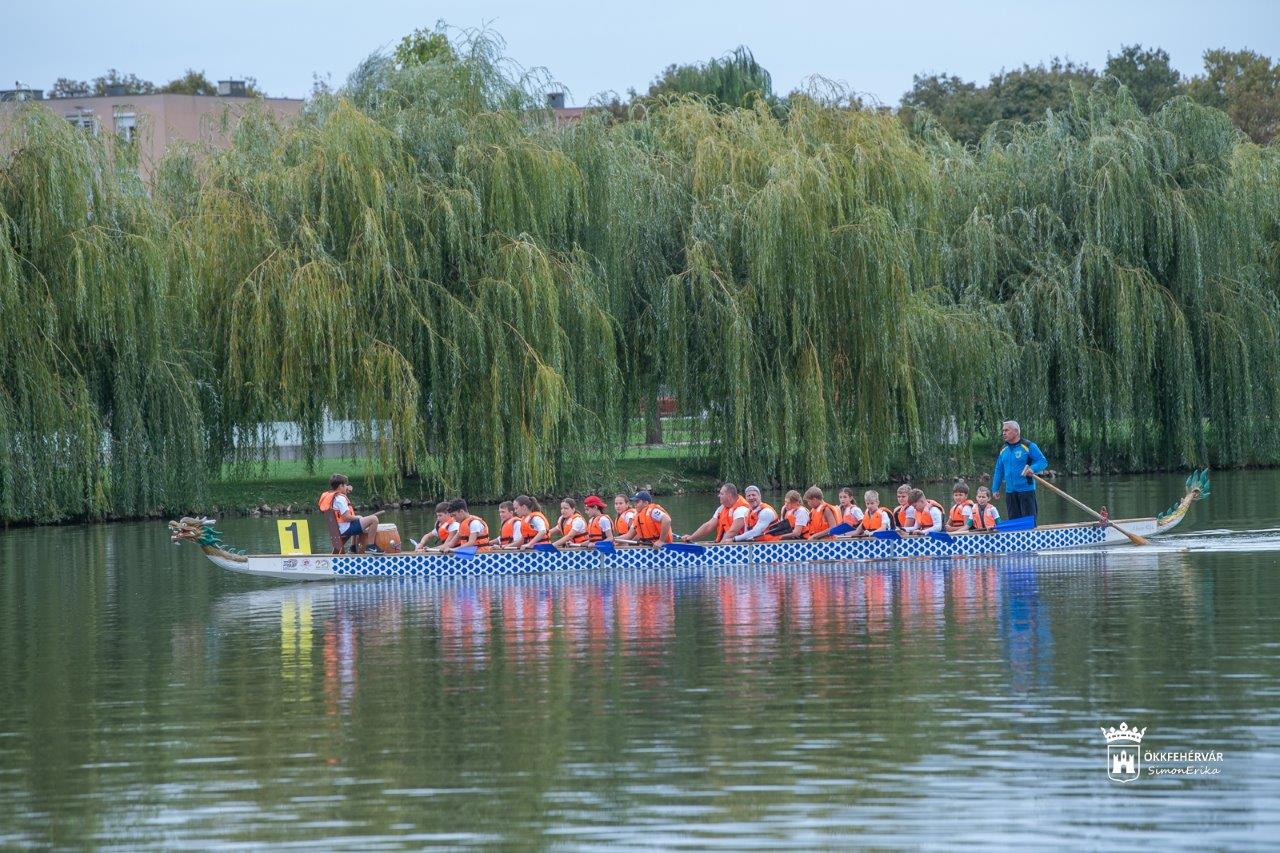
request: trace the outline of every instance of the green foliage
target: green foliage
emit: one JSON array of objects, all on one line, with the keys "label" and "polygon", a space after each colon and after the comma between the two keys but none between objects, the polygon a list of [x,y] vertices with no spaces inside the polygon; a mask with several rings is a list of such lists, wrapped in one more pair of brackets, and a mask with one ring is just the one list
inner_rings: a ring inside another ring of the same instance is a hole
[{"label": "green foliage", "polygon": [[1205,75],[1193,78],[1188,85],[1188,94],[1197,101],[1224,110],[1238,127],[1257,143],[1264,144],[1272,140],[1280,129],[1280,63],[1275,63],[1269,58],[1248,50],[1232,51],[1219,49],[1206,51],[1204,57]]},{"label": "green foliage", "polygon": [[108,96],[113,94],[128,95],[143,95],[157,92],[154,84],[138,77],[134,74],[123,74],[113,68],[105,74],[93,79],[91,87],[91,94],[96,97]]},{"label": "green foliage", "polygon": [[198,71],[188,68],[183,75],[170,81],[157,89],[157,92],[162,93],[209,96],[218,95],[217,85],[209,80],[203,71]]},{"label": "green foliage", "polygon": [[50,88],[47,94],[50,98],[87,97],[92,90],[88,82],[59,77]]},{"label": "green foliage", "polygon": [[731,106],[749,106],[752,99],[761,98],[771,102],[773,98],[771,76],[767,70],[757,62],[748,47],[739,46],[729,54],[700,63],[668,66],[650,85],[648,92],[650,98],[673,95],[702,95]]},{"label": "green foliage", "polygon": [[449,40],[443,23],[438,23],[435,29],[418,29],[403,38],[393,51],[392,57],[399,68],[432,63],[450,64],[457,62],[457,56]]},{"label": "green foliage", "polygon": [[1168,53],[1159,48],[1145,49],[1140,44],[1124,45],[1116,56],[1109,54],[1103,74],[1115,78],[1129,90],[1139,108],[1145,113],[1152,113],[1182,92],[1181,76],[1171,67]]},{"label": "green foliage", "polygon": [[547,75],[512,65],[493,34],[467,31],[425,62],[370,56],[335,96],[320,92],[295,124],[251,110],[224,151],[177,150],[158,166],[149,195],[126,160],[43,109],[28,107],[8,132],[0,165],[0,302],[12,325],[0,353],[0,515],[6,519],[133,514],[190,503],[207,478],[267,465],[279,421],[298,425],[310,463],[331,419],[354,422],[359,453],[388,497],[416,473],[416,492],[482,498],[608,482],[622,443],[661,394],[677,398],[690,460],[725,477],[800,484],[948,474],[973,465],[972,448],[1011,414],[1068,469],[1280,463],[1280,349],[1280,152],[1248,142],[1223,113],[1180,96],[1146,115],[1129,90],[1106,78],[1086,90],[1074,65],[1004,74],[990,86],[1009,121],[967,146],[924,116],[911,136],[897,117],[861,109],[839,90],[791,95],[784,113],[760,97],[663,94],[616,123],[603,110],[561,127],[542,108]]}]

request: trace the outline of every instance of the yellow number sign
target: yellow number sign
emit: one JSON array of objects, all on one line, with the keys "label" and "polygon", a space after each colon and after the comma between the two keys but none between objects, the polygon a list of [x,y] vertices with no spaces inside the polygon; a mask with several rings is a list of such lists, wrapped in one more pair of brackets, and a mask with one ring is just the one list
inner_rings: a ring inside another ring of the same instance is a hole
[{"label": "yellow number sign", "polygon": [[304,520],[277,520],[281,550],[281,554],[311,554],[308,521]]}]

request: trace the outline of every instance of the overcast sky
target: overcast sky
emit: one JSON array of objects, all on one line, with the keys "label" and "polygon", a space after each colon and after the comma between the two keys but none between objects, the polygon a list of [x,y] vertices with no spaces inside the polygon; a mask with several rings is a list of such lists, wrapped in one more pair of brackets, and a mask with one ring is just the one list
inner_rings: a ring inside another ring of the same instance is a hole
[{"label": "overcast sky", "polygon": [[1060,56],[1099,67],[1124,43],[1162,46],[1182,74],[1198,73],[1205,48],[1247,48],[1280,58],[1280,0],[1166,0],[1159,2],[1068,0],[821,2],[816,1],[701,3],[696,0],[619,3],[560,0],[412,2],[408,0],[257,0],[187,4],[164,0],[105,3],[100,0],[4,0],[0,5],[0,89],[16,82],[47,90],[58,77],[88,80],[113,67],[162,84],[188,67],[204,70],[211,79],[254,75],[268,94],[301,97],[311,92],[313,73],[339,84],[366,54],[395,44],[404,34],[442,19],[459,28],[488,24],[507,40],[509,56],[525,67],[544,66],[569,90],[569,104],[583,104],[599,91],[643,89],[668,63],[704,60],[744,43],[773,74],[775,91],[786,93],[815,73],[841,82],[884,103],[896,104],[918,72],[944,71],[983,82],[995,71]]}]

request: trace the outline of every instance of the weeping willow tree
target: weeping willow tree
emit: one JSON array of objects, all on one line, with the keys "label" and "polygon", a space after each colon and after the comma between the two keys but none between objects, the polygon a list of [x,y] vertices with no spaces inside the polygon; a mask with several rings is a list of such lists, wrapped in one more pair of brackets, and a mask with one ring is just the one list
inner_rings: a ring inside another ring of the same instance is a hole
[{"label": "weeping willow tree", "polygon": [[203,481],[199,351],[193,342],[195,295],[187,246],[173,237],[145,194],[128,146],[109,146],[35,105],[18,111],[0,137],[0,280],[0,309],[5,321],[0,364],[0,516],[5,519],[54,520],[70,516],[141,515],[193,497]]},{"label": "weeping willow tree", "polygon": [[1101,83],[1062,114],[1009,131],[992,130],[977,151],[968,151],[935,134],[928,144],[942,198],[944,276],[954,296],[998,305],[1025,357],[1016,377],[1023,411],[1072,468],[1172,466],[1200,463],[1239,464],[1276,460],[1278,397],[1273,379],[1277,365],[1274,205],[1274,156],[1243,141],[1224,115],[1182,99],[1145,118],[1124,89]]},{"label": "weeping willow tree", "polygon": [[797,484],[879,480],[894,472],[928,477],[972,468],[975,436],[993,440],[1000,418],[1014,415],[1070,469],[1279,462],[1280,152],[1245,141],[1222,114],[1179,99],[1144,117],[1124,90],[1104,83],[1038,123],[994,129],[973,149],[933,128],[920,139],[831,86],[769,104],[766,73],[745,54],[709,69],[721,89],[699,95],[654,95],[626,122],[601,113],[561,127],[541,104],[549,77],[511,64],[493,33],[438,30],[392,56],[371,56],[336,95],[315,97],[293,124],[254,112],[239,122],[229,148],[174,151],[143,186],[127,146],[105,145],[37,107],[20,111],[0,143],[0,299],[9,324],[0,355],[0,519],[137,514],[195,504],[204,477],[269,458],[278,440],[272,424],[295,423],[314,462],[331,421],[351,422],[360,453],[374,461],[386,493],[416,475],[427,493],[492,497],[602,483],[637,417],[670,393],[692,431],[689,449],[729,478]]}]

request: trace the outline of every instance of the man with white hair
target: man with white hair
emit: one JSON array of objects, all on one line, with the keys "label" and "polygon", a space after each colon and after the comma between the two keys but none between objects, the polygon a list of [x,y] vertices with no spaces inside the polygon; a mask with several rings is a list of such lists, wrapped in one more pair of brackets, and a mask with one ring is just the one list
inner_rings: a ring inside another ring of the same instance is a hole
[{"label": "man with white hair", "polygon": [[1033,474],[1041,473],[1048,468],[1047,460],[1037,445],[1022,438],[1019,423],[1009,420],[1002,423],[1002,433],[1005,443],[998,454],[991,485],[992,500],[1000,498],[1002,485],[1006,493],[1006,517],[1012,519],[1027,516],[1036,517],[1038,508]]}]

